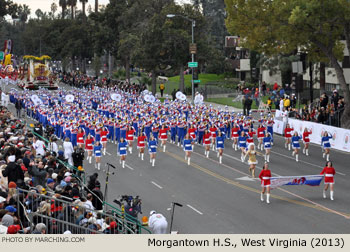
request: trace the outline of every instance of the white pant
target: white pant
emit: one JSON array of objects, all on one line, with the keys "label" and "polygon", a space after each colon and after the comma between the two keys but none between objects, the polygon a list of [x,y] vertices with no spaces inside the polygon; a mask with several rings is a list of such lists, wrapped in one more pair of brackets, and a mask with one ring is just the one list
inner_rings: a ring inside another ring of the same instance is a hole
[{"label": "white pant", "polygon": [[156,234],[166,234],[167,232],[168,223],[166,222],[157,222],[155,226],[153,228],[153,233]]}]

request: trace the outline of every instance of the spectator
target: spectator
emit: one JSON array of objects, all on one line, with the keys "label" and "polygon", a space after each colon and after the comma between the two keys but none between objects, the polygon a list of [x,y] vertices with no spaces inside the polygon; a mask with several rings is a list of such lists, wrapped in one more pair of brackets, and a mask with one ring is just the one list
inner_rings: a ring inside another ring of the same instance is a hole
[{"label": "spectator", "polygon": [[16,156],[12,155],[8,157],[8,163],[5,169],[2,173],[3,176],[8,178],[8,182],[9,184],[12,182],[20,184],[24,181],[24,174],[21,168],[15,161],[15,157]]},{"label": "spectator", "polygon": [[246,113],[245,115],[249,115],[250,109],[251,111],[252,102],[253,102],[250,96],[247,96],[249,97],[245,100],[244,105],[245,103]]},{"label": "spectator", "polygon": [[35,165],[34,162],[31,162],[28,170],[28,172],[33,176],[34,180],[33,185],[35,186],[39,185],[43,187],[47,186],[46,185],[47,172],[45,171],[43,161],[40,161]]},{"label": "spectator", "polygon": [[266,94],[266,84],[264,80],[262,83],[262,87],[261,85],[262,89],[262,93],[264,97]]},{"label": "spectator", "polygon": [[[332,91],[334,92],[333,93],[331,97],[331,102],[333,105],[335,110],[339,109],[338,108],[339,102],[340,97],[339,99],[339,95],[336,89]],[[327,102],[328,104],[328,100],[327,98]]]},{"label": "spectator", "polygon": [[165,88],[165,86],[162,82],[159,87],[161,93],[161,97],[163,97],[163,95]]},{"label": "spectator", "polygon": [[327,106],[328,104],[328,97],[326,93],[325,92],[321,95],[320,100],[320,105],[321,109],[323,106],[324,110]]},{"label": "spectator", "polygon": [[33,233],[34,234],[46,234],[46,225],[43,223],[38,223],[35,227],[35,229]]}]

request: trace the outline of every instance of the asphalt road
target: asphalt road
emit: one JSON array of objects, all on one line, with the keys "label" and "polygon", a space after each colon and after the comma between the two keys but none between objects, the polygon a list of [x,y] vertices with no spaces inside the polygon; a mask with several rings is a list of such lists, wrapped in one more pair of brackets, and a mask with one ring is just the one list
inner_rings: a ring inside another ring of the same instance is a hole
[{"label": "asphalt road", "polygon": [[[145,160],[141,162],[135,145],[132,154],[127,155],[125,168],[120,167],[116,144],[108,143],[106,156],[102,157],[101,172],[94,168],[94,161],[90,166],[85,160],[84,167],[88,175],[97,171],[104,191],[106,163],[111,163],[115,165],[114,175],[110,175],[108,190],[108,201],[112,202],[119,194],[139,195],[142,200],[143,215],[148,215],[151,210],[155,210],[166,216],[170,226],[171,202],[177,202],[184,204],[182,208],[176,206],[174,218],[173,229],[183,233],[313,233],[348,233],[350,229],[350,184],[348,180],[350,176],[349,168],[350,154],[338,151],[332,150],[330,157],[336,170],[334,201],[329,200],[329,190],[326,199],[322,198],[323,181],[321,187],[297,186],[287,186],[272,190],[270,204],[260,201],[260,180],[244,180],[248,174],[248,163],[241,163],[239,151],[235,152],[231,147],[232,143],[229,139],[225,144],[223,163],[219,164],[216,154],[212,150],[208,159],[204,155],[204,150],[203,146],[195,145],[190,167],[184,159],[184,152],[181,147],[168,143],[165,154],[159,147],[154,168],[149,161],[149,155],[145,153]],[[280,136],[276,136],[270,159],[270,168],[274,176],[303,175],[310,175],[319,174],[325,164],[320,147],[310,144],[310,157],[300,154],[298,164],[290,152],[284,148],[284,139]],[[258,159],[257,176],[265,159],[260,155]]]}]

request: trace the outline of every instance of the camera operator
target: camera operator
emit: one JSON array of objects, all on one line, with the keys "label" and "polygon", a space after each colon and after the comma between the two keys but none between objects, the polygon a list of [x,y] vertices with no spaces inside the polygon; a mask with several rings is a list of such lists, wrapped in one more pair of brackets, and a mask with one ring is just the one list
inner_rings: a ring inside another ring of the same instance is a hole
[{"label": "camera operator", "polygon": [[43,128],[41,124],[42,123],[36,123],[34,127],[34,132],[41,136],[43,136]]},{"label": "camera operator", "polygon": [[73,163],[75,167],[83,166],[84,154],[84,150],[81,148],[77,146],[74,147],[74,152],[72,154]]}]

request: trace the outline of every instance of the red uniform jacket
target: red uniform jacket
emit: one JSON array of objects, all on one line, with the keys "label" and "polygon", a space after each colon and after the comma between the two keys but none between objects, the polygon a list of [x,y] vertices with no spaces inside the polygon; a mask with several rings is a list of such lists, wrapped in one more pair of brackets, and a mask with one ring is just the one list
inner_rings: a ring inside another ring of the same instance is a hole
[{"label": "red uniform jacket", "polygon": [[292,137],[291,132],[295,129],[291,128],[285,128],[284,132],[285,136],[285,138],[291,138]]},{"label": "red uniform jacket", "polygon": [[266,186],[271,184],[270,180],[271,176],[271,171],[269,170],[262,170],[259,175],[259,177],[261,180],[261,184],[262,186]]},{"label": "red uniform jacket", "polygon": [[165,140],[167,140],[167,131],[170,129],[168,128],[163,128],[165,129],[160,129],[159,133],[160,137],[160,139]]},{"label": "red uniform jacket", "polygon": [[134,137],[133,139],[135,131],[134,129],[130,129],[132,130],[128,130],[126,133],[126,140],[131,141],[133,141]]},{"label": "red uniform jacket", "polygon": [[138,140],[137,147],[140,148],[145,148],[145,146],[146,136],[142,135],[138,137],[137,142]]},{"label": "red uniform jacket", "polygon": [[211,138],[211,133],[206,133],[208,134],[204,134],[203,139],[204,146],[205,145],[210,145],[211,143],[210,136]]},{"label": "red uniform jacket", "polygon": [[80,132],[82,133],[78,133],[77,136],[77,143],[80,144],[84,144],[84,132]]},{"label": "red uniform jacket", "polygon": [[88,150],[92,151],[93,149],[93,145],[94,139],[92,136],[90,139],[86,139],[85,142],[85,148]]},{"label": "red uniform jacket", "polygon": [[323,175],[324,173],[325,179],[325,183],[334,183],[334,181],[335,169],[332,167],[324,167],[321,173],[319,174]]},{"label": "red uniform jacket", "polygon": [[310,135],[313,133],[308,131],[307,132],[303,132],[303,140],[305,143],[309,143],[310,141],[309,135]]}]

